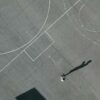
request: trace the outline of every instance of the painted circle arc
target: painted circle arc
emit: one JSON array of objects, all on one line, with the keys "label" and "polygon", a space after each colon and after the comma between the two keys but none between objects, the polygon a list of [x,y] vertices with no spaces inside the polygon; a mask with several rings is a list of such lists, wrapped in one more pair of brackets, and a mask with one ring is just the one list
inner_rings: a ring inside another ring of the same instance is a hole
[{"label": "painted circle arc", "polygon": [[80,10],[80,21],[82,25],[87,31],[96,32],[100,32],[100,0],[88,0],[88,1],[84,3],[86,4],[82,6]]},{"label": "painted circle arc", "polygon": [[0,54],[2,54],[10,51],[15,50],[21,47],[26,44],[34,38],[34,36],[36,36],[41,29],[44,24],[45,21],[48,13],[49,5],[49,0],[0,0]]}]

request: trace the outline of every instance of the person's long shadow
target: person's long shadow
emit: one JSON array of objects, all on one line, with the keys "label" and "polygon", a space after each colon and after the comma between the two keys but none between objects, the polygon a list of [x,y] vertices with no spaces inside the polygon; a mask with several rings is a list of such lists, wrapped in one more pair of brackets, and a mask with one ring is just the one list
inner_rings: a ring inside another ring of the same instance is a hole
[{"label": "person's long shadow", "polygon": [[87,62],[83,61],[82,64],[70,70],[67,74],[63,73],[61,76],[63,79],[64,81],[66,78],[66,76],[82,68],[83,68],[92,62],[92,60],[88,60]]}]

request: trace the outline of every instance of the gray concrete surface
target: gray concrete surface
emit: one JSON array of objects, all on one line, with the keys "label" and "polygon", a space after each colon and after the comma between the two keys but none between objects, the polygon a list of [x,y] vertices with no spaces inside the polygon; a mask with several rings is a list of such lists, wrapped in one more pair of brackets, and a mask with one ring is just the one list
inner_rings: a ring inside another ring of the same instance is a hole
[{"label": "gray concrete surface", "polygon": [[25,44],[33,38],[39,31],[44,23],[45,20],[47,15],[49,3],[49,0],[27,0],[29,1],[25,0],[0,0],[0,34],[0,52],[2,53],[10,51],[18,48]]},{"label": "gray concrete surface", "polygon": [[[17,96],[32,88],[37,88],[40,92],[42,94],[49,100],[99,100],[100,98],[100,60],[99,62],[100,56],[100,44],[99,36],[100,38],[99,29],[99,21],[98,21],[100,17],[98,12],[99,10],[99,0],[95,0],[95,2],[91,0],[50,0],[9,0],[11,1],[5,0],[1,0],[0,3],[0,100],[16,100],[16,96]],[[84,60],[88,60],[92,59],[93,62],[86,67],[80,70],[73,73],[67,77],[66,81],[62,83],[60,80],[60,76],[63,72],[66,73],[71,69],[77,66]],[[32,38],[33,40],[31,43],[24,46],[24,44],[31,40]],[[39,32],[42,26],[43,25],[43,29]],[[97,3],[97,9],[95,7]],[[35,38],[36,34],[39,34]],[[49,11],[48,9],[49,6]]]}]

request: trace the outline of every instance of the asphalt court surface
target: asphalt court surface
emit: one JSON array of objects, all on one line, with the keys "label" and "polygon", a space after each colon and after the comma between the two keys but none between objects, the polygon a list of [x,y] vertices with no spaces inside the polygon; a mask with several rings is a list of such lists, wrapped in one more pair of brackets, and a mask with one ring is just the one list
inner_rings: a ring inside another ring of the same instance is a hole
[{"label": "asphalt court surface", "polygon": [[[74,77],[68,76],[70,77],[65,83],[61,83],[60,79],[60,75],[66,67],[67,66],[69,70],[71,65],[67,63],[66,62],[65,58],[60,54],[59,50],[58,50],[54,48],[56,47],[52,46],[42,55],[33,63],[28,56],[24,53],[19,56],[14,62],[12,62],[10,66],[4,70],[0,76],[1,83],[0,88],[0,95],[1,99],[15,100],[14,98],[27,90],[32,88],[33,87],[39,88],[40,89],[42,94],[47,98],[51,98],[52,100],[57,99],[61,99],[66,100],[66,98],[70,100],[71,99],[76,99],[80,100],[80,98],[78,99],[77,95],[82,96],[81,99],[84,100],[85,97],[86,99],[87,100],[90,98],[93,100],[95,99],[95,97],[90,88],[88,88],[88,86],[84,80],[85,80],[84,77],[80,76],[79,77],[79,73],[73,74],[78,77],[74,79]],[[78,85],[82,86],[81,87],[81,89],[79,89]],[[87,96],[92,95],[89,97]],[[84,97],[83,95],[84,92]],[[23,70],[24,68],[24,72]],[[74,84],[73,82],[74,80]],[[8,88],[9,86],[9,90]],[[42,86],[44,87],[41,87]]]},{"label": "asphalt court surface", "polygon": [[99,31],[99,25],[100,27],[98,19],[100,15],[99,12],[99,6],[97,5],[97,7],[93,7],[97,4],[98,4],[99,4],[99,0],[89,2],[91,1],[88,0],[85,4],[83,1],[85,0],[81,1],[80,4],[79,2],[77,6],[73,7],[73,9],[72,9],[67,13],[70,19],[71,19],[74,26],[75,27],[76,25],[76,28],[80,31],[82,32],[80,34],[84,35],[82,36],[84,37],[91,41],[91,42],[95,42],[93,43],[98,45],[100,41],[99,40],[100,36]]},{"label": "asphalt court surface", "polygon": [[[10,51],[10,48],[7,47],[4,52],[1,53],[0,58],[0,69],[1,67],[0,74],[0,100],[15,100],[15,97],[34,87],[35,87],[49,100],[99,100],[100,96],[100,87],[99,83],[100,83],[99,73],[100,69],[99,67],[100,63],[99,58],[100,60],[100,56],[99,33],[99,21],[96,25],[96,19],[92,20],[94,17],[92,16],[99,17],[98,12],[94,15],[94,12],[90,12],[90,10],[92,3],[94,4],[94,2],[89,3],[91,1],[81,0],[70,0],[56,1],[53,0],[49,1],[50,5],[50,11],[47,17],[47,20],[40,33],[29,45],[11,53],[4,53]],[[21,28],[22,26],[27,25],[24,27],[27,31],[29,26],[30,29],[30,25],[33,25],[31,20],[36,18],[35,22],[37,27],[32,29],[36,31],[28,36],[30,41],[37,33],[44,23],[40,21],[43,21],[44,15],[46,16],[48,7],[44,6],[45,0],[33,0],[29,0],[27,3],[27,0],[17,0],[17,3],[14,1],[10,4],[14,6],[14,8],[18,11],[25,9],[25,10],[21,15],[17,17],[20,23],[16,24],[13,24],[13,29],[17,31],[22,34],[23,40],[29,39],[23,35],[26,31]],[[86,68],[82,70],[72,74],[67,79],[63,84],[60,80],[60,75],[64,72],[66,73],[67,71],[76,66],[84,60],[88,59],[92,59],[93,63]],[[11,26],[4,23],[4,19],[9,19],[13,13],[4,16],[3,20],[1,20],[4,25],[4,28],[11,29]],[[26,22],[23,13],[30,16],[26,16],[29,17],[30,21]],[[34,4],[34,8],[36,12],[31,11],[33,6],[32,3]],[[4,5],[9,4],[7,0],[4,4],[3,0],[2,2]],[[93,9],[93,11],[98,11],[99,7],[99,5],[97,9]],[[33,16],[37,12],[41,15]],[[39,21],[37,16],[42,16]],[[42,15],[40,14],[44,11],[45,14]],[[96,0],[95,4],[100,2]],[[86,25],[88,21],[90,26]],[[17,4],[20,6],[16,9]],[[43,9],[40,9],[42,4]],[[7,14],[8,13],[4,13],[0,15]],[[91,19],[89,15],[92,15]],[[14,45],[15,46],[12,50],[17,47]],[[1,12],[6,12],[4,7],[5,10]],[[16,46],[20,47],[19,44]],[[48,0],[47,2],[46,6],[48,4]],[[8,10],[12,8],[7,7],[9,8]],[[46,11],[42,10],[46,9]],[[85,11],[89,11],[89,13],[87,12]],[[16,23],[15,21],[14,19],[14,23]],[[21,25],[21,21],[23,21]],[[9,44],[10,42],[4,46]],[[7,16],[8,18],[4,17]]]},{"label": "asphalt court surface", "polygon": [[1,33],[0,36],[0,52],[3,53],[11,51],[19,48],[29,42],[34,36],[38,34],[38,33],[42,27],[44,23],[48,13],[49,5],[49,0],[32,0],[26,1],[28,0],[10,0],[9,2],[6,0],[1,0],[0,3],[0,29]]},{"label": "asphalt court surface", "polygon": [[[84,53],[88,51],[88,47],[89,48],[94,44],[91,41],[83,36],[84,34],[84,33],[80,31],[81,30],[77,28],[77,23],[72,23],[77,20],[75,20],[76,16],[75,16],[76,12],[72,11],[74,10],[73,8],[66,14],[70,14],[68,15],[65,14],[50,30],[48,30],[48,33],[52,36],[55,41],[55,44],[54,45],[59,47],[61,51],[63,54],[64,55],[68,53],[68,54],[70,53],[69,57],[70,56],[72,55],[73,59],[74,59],[77,57],[75,55],[75,58],[74,57],[74,55],[71,53],[73,52],[82,58]],[[75,7],[75,8],[79,7],[82,3],[83,2],[79,2]],[[74,12],[75,14],[73,14]],[[71,17],[69,17],[70,15]],[[74,17],[72,17],[73,15]],[[70,49],[72,50],[69,50]]]},{"label": "asphalt court surface", "polygon": [[25,50],[29,55],[30,56],[31,56],[33,60],[34,60],[40,56],[38,55],[40,55],[54,43],[54,40],[53,39],[49,37],[48,33],[42,33],[44,34],[40,35],[38,39],[37,38],[35,42],[34,40],[34,43],[29,47]]}]

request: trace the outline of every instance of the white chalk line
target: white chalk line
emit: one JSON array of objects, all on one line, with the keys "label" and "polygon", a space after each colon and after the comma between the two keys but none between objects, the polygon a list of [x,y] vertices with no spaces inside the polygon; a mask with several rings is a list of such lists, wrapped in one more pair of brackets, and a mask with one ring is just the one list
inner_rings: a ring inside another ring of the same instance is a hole
[{"label": "white chalk line", "polygon": [[[88,36],[84,34],[74,25],[73,25],[77,30],[81,36],[88,40],[92,42],[93,44],[98,45],[100,46],[100,44],[95,41],[94,41],[91,39],[87,37]],[[72,22],[72,20],[69,15],[70,14],[66,14],[68,15],[71,22]]]},{"label": "white chalk line", "polygon": [[[51,57],[50,55],[49,57],[53,62],[55,65],[55,62]],[[66,11],[66,5],[64,3],[64,8]],[[86,36],[82,34],[80,34],[84,36],[83,37],[87,38]],[[92,88],[92,90],[96,95],[96,93]],[[95,42],[94,40],[94,44],[98,44]],[[63,0],[63,1],[64,1],[65,0]],[[90,39],[88,39],[88,40],[89,40]],[[75,84],[74,83],[74,85],[75,85]]]},{"label": "white chalk line", "polygon": [[[91,39],[92,38],[86,37],[88,36],[84,34],[74,25],[73,25],[77,30],[78,32],[79,30],[79,34],[86,39],[90,41],[94,44],[100,46],[99,42],[98,44],[99,40],[98,42]],[[70,21],[73,23],[71,18],[69,17],[71,16],[67,13],[66,15],[68,16]],[[79,8],[82,9],[82,7],[86,4],[84,4]],[[80,10],[79,9],[79,11],[80,11]]]},{"label": "white chalk line", "polygon": [[[28,45],[27,48],[26,48],[23,50],[15,57],[6,65],[0,70],[1,73],[6,67],[7,69],[7,65],[8,66],[16,59],[24,52],[25,52],[26,49],[30,46],[32,45]],[[40,34],[31,44],[32,44],[38,40],[43,34],[46,34],[44,33]]]},{"label": "white chalk line", "polygon": [[63,17],[76,5],[82,0],[78,0],[77,2],[72,5],[74,6],[72,6],[67,10],[58,18],[45,30],[45,32],[49,30],[51,28],[53,28],[51,27],[55,24]]},{"label": "white chalk line", "polygon": [[51,40],[51,41],[55,42],[55,41],[50,34],[46,31],[45,32]]},{"label": "white chalk line", "polygon": [[51,60],[55,66],[56,64],[56,63],[54,59],[50,56],[48,56],[50,60],[51,58]]},{"label": "white chalk line", "polygon": [[51,0],[49,0],[49,3],[47,15],[45,20],[38,33],[28,42],[20,47],[16,49],[12,50],[9,51],[4,53],[0,53],[0,55],[2,55],[14,52],[26,46],[32,42],[40,33],[41,31],[44,27],[47,21],[50,10],[50,8]]},{"label": "white chalk line", "polygon": [[[53,42],[49,44],[51,48],[51,45],[53,45],[55,41],[54,40],[49,34],[50,33],[45,33],[49,38],[51,41],[49,42]],[[31,60],[34,61],[35,61],[26,50],[25,48],[24,52],[28,55],[28,58],[29,56]],[[45,52],[45,48],[37,57],[34,58],[37,59],[39,57],[41,56],[39,55],[43,55],[41,54]],[[35,40],[33,44],[34,45],[35,41],[36,43],[39,38],[40,38],[42,38],[40,37],[45,34],[43,34],[40,36],[39,35],[38,39]],[[48,45],[46,48],[46,51],[49,47]]]},{"label": "white chalk line", "polygon": [[81,24],[81,27],[85,29],[90,32],[95,32],[93,33],[97,32],[100,32],[100,31],[90,30],[86,27],[84,25],[81,21],[81,12],[82,10],[85,6],[85,4],[83,4],[80,9],[79,12],[79,20]]},{"label": "white chalk line", "polygon": [[[92,40],[86,36],[86,35],[81,33],[81,32],[78,28],[73,25],[79,32],[79,34],[85,38],[90,41],[94,44],[100,46],[97,42]],[[91,87],[92,92],[95,94],[96,94],[95,90],[94,91],[93,87]],[[70,14],[66,14],[70,17],[69,18],[71,21],[72,23],[72,20],[69,15]],[[98,95],[96,95],[97,97],[98,98],[99,98]],[[84,4],[83,5],[84,7]]]},{"label": "white chalk line", "polygon": [[41,33],[31,44],[30,42],[30,45],[26,46],[28,47],[23,50],[26,50],[27,49],[39,39],[42,35],[47,34],[45,32]]},{"label": "white chalk line", "polygon": [[[47,21],[50,9],[50,0],[49,0],[49,4],[48,13],[45,21],[43,25],[42,26],[42,27],[38,33],[28,42],[22,46],[14,50],[8,51],[10,52],[0,53],[0,55],[11,53],[16,51],[26,46],[32,42],[40,33]],[[68,12],[81,0],[78,0],[74,5],[73,3],[73,7],[72,5],[68,10],[64,11],[66,12],[64,13],[56,20],[44,31],[50,30],[49,29],[56,23]]]},{"label": "white chalk line", "polygon": [[24,50],[24,53],[30,58],[33,63],[34,61],[33,59],[26,50]]},{"label": "white chalk line", "polygon": [[[79,14],[79,20],[81,24],[81,27],[87,30],[87,31],[94,32],[100,32],[98,31],[92,31],[87,29],[81,22],[80,18],[80,14],[81,10],[85,7],[85,4],[83,4],[80,9],[79,12],[78,16]],[[93,42],[95,42],[93,43],[100,46],[98,42],[100,42],[100,41],[96,40],[98,41],[95,41],[88,37],[84,34],[82,34],[84,37]]]},{"label": "white chalk line", "polygon": [[[44,27],[46,23],[47,22],[48,16],[49,15],[49,11],[50,11],[50,4],[51,4],[51,1],[49,0],[49,7],[48,7],[48,12],[44,23],[39,31],[37,34],[33,39],[27,43],[28,46],[26,46],[26,48],[20,52],[16,57],[13,58],[8,64],[4,66],[0,71],[1,73],[6,68],[24,52],[25,49],[27,49],[32,43],[34,43],[34,41],[36,41],[37,40],[37,38],[39,38],[41,35],[40,33],[41,31]],[[8,52],[9,54],[10,52],[16,51],[16,50],[13,50],[13,51]],[[21,46],[19,49],[22,48]],[[6,55],[7,53],[5,53]],[[24,47],[25,45],[23,46]],[[39,34],[40,34],[40,35]],[[39,36],[38,35],[39,35]],[[38,37],[37,36],[38,36]],[[37,38],[36,38],[37,37]],[[35,38],[36,38],[36,39]],[[34,39],[35,39],[35,40]],[[34,40],[34,41],[33,40]],[[33,41],[33,42],[32,42]],[[32,42],[32,43],[31,43]],[[30,44],[31,43],[31,44]],[[29,44],[29,45],[28,44]],[[18,50],[18,49],[17,50]]]},{"label": "white chalk line", "polygon": [[[24,51],[22,52],[21,52],[15,57],[6,65],[3,67],[0,71],[1,72],[6,68],[15,60],[24,52],[25,52],[25,49],[21,51]],[[46,34],[44,33],[43,33],[39,35],[38,38],[35,39],[33,43],[37,41],[43,34]]]},{"label": "white chalk line", "polygon": [[0,73],[4,71],[8,66],[20,56],[23,52],[21,52],[15,57],[6,65],[0,70]]},{"label": "white chalk line", "polygon": [[[67,14],[65,13],[67,13],[76,5],[81,1],[79,0],[75,3],[74,3],[72,7],[71,7],[67,10],[58,18],[43,32],[46,32],[54,25],[65,15]],[[25,50],[26,49],[32,44],[32,43],[31,42],[35,39],[33,39],[28,43],[31,43],[31,44],[30,44],[23,50],[14,58],[6,65],[5,65],[3,69],[0,70],[1,73],[5,68],[6,68],[16,59],[21,55],[19,54],[22,54]],[[48,15],[47,17],[45,23],[43,26],[45,25],[48,18]],[[49,16],[50,7],[49,7],[48,14]],[[50,0],[49,1],[49,6],[50,6]],[[42,30],[42,29],[41,28],[41,30]]]},{"label": "white chalk line", "polygon": [[65,9],[66,11],[66,7],[65,0],[63,0],[64,11]]},{"label": "white chalk line", "polygon": [[28,57],[33,61],[31,62],[34,62],[44,53],[54,44],[54,41],[45,49],[36,57],[35,58],[35,59],[32,58],[26,50],[24,50],[24,51]]}]

